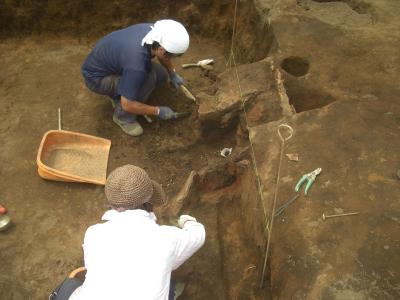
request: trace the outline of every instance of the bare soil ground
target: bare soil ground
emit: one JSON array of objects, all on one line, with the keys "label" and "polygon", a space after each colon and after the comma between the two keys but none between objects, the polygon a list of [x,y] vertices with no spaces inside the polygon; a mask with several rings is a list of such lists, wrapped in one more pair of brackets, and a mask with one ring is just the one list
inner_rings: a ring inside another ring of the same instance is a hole
[{"label": "bare soil ground", "polygon": [[[152,177],[163,185],[171,198],[176,194],[191,170],[197,170],[223,160],[218,151],[225,147],[235,147],[234,135],[229,133],[212,140],[200,135],[196,118],[196,104],[183,95],[166,86],[154,93],[150,103],[168,105],[179,111],[194,110],[190,117],[172,122],[161,122],[157,120],[150,124],[143,119],[139,119],[144,128],[144,135],[139,138],[133,138],[126,135],[112,121],[112,107],[110,101],[105,97],[94,94],[85,87],[80,74],[80,66],[94,42],[46,37],[24,39],[11,39],[2,43],[0,51],[1,77],[0,97],[2,118],[0,122],[1,181],[0,185],[1,201],[8,209],[15,226],[0,235],[2,265],[0,279],[2,299],[42,299],[71,270],[83,264],[81,246],[84,233],[88,226],[97,222],[106,208],[102,187],[87,184],[51,182],[41,179],[37,174],[36,157],[39,144],[45,132],[57,128],[57,109],[61,108],[63,129],[107,138],[112,141],[108,170],[124,164],[136,164],[147,170]],[[209,88],[214,82],[215,74],[225,69],[225,59],[220,49],[214,45],[194,38],[189,53],[176,61],[178,72],[183,75],[195,92]],[[184,70],[179,69],[181,63],[195,62],[205,58],[215,58],[215,71],[205,72],[197,68]]]},{"label": "bare soil ground", "polygon": [[[107,170],[129,163],[144,167],[153,178],[162,183],[171,199],[176,195],[192,170],[198,172],[190,195],[181,210],[192,214],[206,225],[207,241],[203,248],[173,276],[187,283],[182,299],[271,299],[269,292],[280,299],[399,299],[399,181],[395,174],[399,167],[399,61],[398,1],[385,0],[285,0],[239,1],[234,40],[238,69],[226,67],[231,41],[235,7],[234,2],[204,0],[189,2],[156,0],[151,2],[111,1],[101,0],[94,2],[71,0],[68,4],[20,1],[6,3],[0,13],[0,35],[8,37],[0,43],[0,203],[7,207],[14,224],[8,231],[0,233],[0,279],[1,299],[42,299],[73,269],[83,264],[81,246],[85,229],[98,221],[106,208],[103,186],[45,181],[37,175],[36,156],[39,144],[45,132],[57,128],[57,109],[61,107],[63,129],[104,137],[113,141]],[[179,111],[194,111],[188,118],[170,122],[139,120],[146,131],[139,139],[127,136],[112,121],[112,108],[108,98],[91,93],[84,85],[79,68],[96,40],[87,36],[97,35],[155,17],[177,17],[189,26],[193,36],[190,51],[176,61],[177,68],[199,100],[199,105],[167,86],[155,91],[150,103],[168,105]],[[284,154],[299,154],[300,162],[290,161],[284,156],[278,206],[293,196],[294,186],[302,174],[319,166],[323,169],[307,198],[303,195],[275,221],[264,290],[258,289],[265,250],[265,223],[271,218],[280,146],[275,128],[284,121],[294,127],[295,133]],[[215,58],[214,71],[178,68],[182,63],[195,62],[207,58]],[[359,210],[360,216],[322,221],[322,213],[340,213]],[[255,175],[249,149],[246,123],[249,126],[258,171]],[[170,207],[157,212],[162,223],[173,222]],[[235,149],[229,159],[222,158],[218,152],[227,146]],[[247,103],[247,118],[243,114],[242,99]],[[62,32],[62,36],[48,36],[57,32]],[[275,76],[281,71],[282,81]],[[242,85],[239,93],[237,77]],[[77,38],[66,38],[73,33]]]}]

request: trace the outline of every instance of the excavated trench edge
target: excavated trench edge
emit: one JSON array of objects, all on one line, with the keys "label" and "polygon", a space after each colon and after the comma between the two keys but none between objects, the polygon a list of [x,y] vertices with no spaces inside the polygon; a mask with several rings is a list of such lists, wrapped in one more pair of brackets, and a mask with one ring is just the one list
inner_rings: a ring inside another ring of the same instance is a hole
[{"label": "excavated trench edge", "polygon": [[[236,34],[237,40],[240,36],[252,33],[254,36],[252,42],[245,41],[242,43],[238,40],[234,51],[237,51],[238,57],[240,62],[245,63],[257,61],[265,58],[269,54],[275,38],[272,30],[267,23],[256,9],[255,7],[249,7],[248,10],[253,14],[257,13],[259,15],[255,15],[258,24],[243,22],[247,27],[244,31],[239,27]],[[282,106],[289,107],[289,102],[296,107],[295,97],[299,98],[299,94],[303,96],[304,92],[300,88],[294,89],[292,88],[293,84],[287,85],[281,77],[279,74],[278,87],[278,91],[281,96]],[[308,61],[293,57],[285,62],[281,62],[281,67],[286,73],[289,68],[289,74],[298,77],[304,76],[308,73],[310,66]],[[228,15],[226,24],[232,23]],[[260,227],[263,227],[264,220],[260,220]],[[244,20],[249,19],[247,14],[245,12]],[[262,49],[255,52],[254,48]],[[260,261],[265,257],[261,256],[258,261]],[[263,253],[262,245],[259,251]],[[301,108],[296,111],[303,111]],[[7,20],[11,20],[9,16]],[[190,18],[186,19],[190,22]],[[31,33],[29,29],[27,33]],[[243,190],[243,186],[239,189]],[[259,201],[258,196],[256,201]],[[230,26],[224,26],[228,28]],[[229,37],[229,34],[225,35]],[[7,27],[2,27],[5,28],[11,28]]]}]

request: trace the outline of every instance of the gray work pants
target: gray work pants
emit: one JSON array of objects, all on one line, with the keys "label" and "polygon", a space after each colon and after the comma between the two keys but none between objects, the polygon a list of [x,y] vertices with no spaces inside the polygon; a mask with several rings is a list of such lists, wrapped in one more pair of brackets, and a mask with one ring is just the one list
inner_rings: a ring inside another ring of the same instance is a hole
[{"label": "gray work pants", "polygon": [[[111,75],[101,78],[92,78],[85,76],[85,73],[83,73],[85,80],[86,86],[92,91],[99,94],[108,96],[112,98],[115,104],[114,117],[120,120],[129,123],[133,123],[136,119],[136,115],[128,112],[124,111],[121,105],[120,99],[120,95],[118,93],[118,88],[120,80],[121,75]],[[141,88],[139,95],[139,99],[134,99],[146,104],[150,95],[155,88],[167,82],[168,80],[168,74],[165,68],[159,64],[152,62],[152,69]]]}]

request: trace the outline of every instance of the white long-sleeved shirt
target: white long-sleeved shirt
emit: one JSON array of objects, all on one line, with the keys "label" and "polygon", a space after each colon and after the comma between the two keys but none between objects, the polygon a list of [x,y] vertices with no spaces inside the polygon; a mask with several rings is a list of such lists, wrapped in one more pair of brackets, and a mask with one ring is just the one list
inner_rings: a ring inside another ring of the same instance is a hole
[{"label": "white long-sleeved shirt", "polygon": [[176,269],[191,256],[205,243],[205,230],[203,225],[197,222],[191,221],[186,222],[183,229],[172,226],[162,226],[157,224],[155,215],[146,211],[137,209],[120,212],[109,210],[101,218],[107,222],[89,227],[85,235],[83,247],[84,251],[85,266],[87,270],[85,281],[82,286],[71,295],[70,300],[99,300],[106,299],[131,300],[135,299],[142,300],[167,300],[169,291],[171,271]]}]

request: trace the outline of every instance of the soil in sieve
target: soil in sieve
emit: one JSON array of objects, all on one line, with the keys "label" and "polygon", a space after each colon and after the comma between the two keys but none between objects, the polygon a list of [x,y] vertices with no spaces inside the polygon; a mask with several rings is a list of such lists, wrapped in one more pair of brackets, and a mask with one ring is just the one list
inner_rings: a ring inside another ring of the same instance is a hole
[{"label": "soil in sieve", "polygon": [[107,168],[108,152],[103,149],[97,149],[92,147],[87,149],[63,148],[56,148],[52,150],[44,160],[45,165],[54,169],[74,176],[78,176],[87,179],[100,181],[104,180],[105,174]]}]

